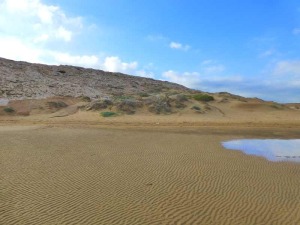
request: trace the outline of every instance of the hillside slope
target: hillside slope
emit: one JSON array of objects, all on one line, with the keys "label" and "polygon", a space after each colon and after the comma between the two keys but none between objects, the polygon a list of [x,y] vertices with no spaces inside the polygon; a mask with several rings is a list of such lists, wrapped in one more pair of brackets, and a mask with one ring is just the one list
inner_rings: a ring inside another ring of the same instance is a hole
[{"label": "hillside slope", "polygon": [[36,120],[41,121],[44,114],[48,118],[67,117],[72,120],[84,121],[89,118],[98,122],[99,114],[103,116],[128,115],[136,114],[136,118],[130,117],[131,123],[135,119],[145,121],[151,119],[151,115],[172,115],[177,117],[167,117],[173,121],[185,121],[190,123],[210,121],[209,122],[235,123],[239,121],[243,123],[265,121],[263,123],[300,124],[300,104],[280,104],[273,102],[268,102],[255,98],[247,98],[225,92],[213,93],[206,93],[190,89],[178,84],[122,74],[71,66],[53,66],[14,61],[0,58],[0,115],[3,121],[12,119],[12,116],[18,117],[31,116]]},{"label": "hillside slope", "polygon": [[75,97],[84,96],[95,99],[107,96],[126,95],[132,95],[142,93],[148,93],[159,92],[163,90],[172,90],[185,91],[190,90],[183,86],[173,83],[151,79],[117,73],[106,72],[101,70],[88,69],[72,66],[53,66],[38,64],[34,64],[25,62],[21,62],[0,58],[0,98],[15,99],[34,99],[45,98],[55,96],[66,96]]}]

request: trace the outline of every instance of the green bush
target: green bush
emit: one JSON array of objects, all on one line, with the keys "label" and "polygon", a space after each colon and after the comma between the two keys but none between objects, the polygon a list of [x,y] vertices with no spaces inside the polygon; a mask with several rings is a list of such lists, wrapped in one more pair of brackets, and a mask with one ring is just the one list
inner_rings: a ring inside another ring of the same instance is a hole
[{"label": "green bush", "polygon": [[91,102],[91,98],[87,96],[81,96],[81,100],[85,102]]},{"label": "green bush", "polygon": [[47,102],[48,106],[51,108],[58,108],[56,109],[64,108],[68,106],[65,102],[59,101],[55,102]]},{"label": "green bush", "polygon": [[149,94],[147,93],[139,93],[139,96],[142,97],[149,97]]},{"label": "green bush", "polygon": [[131,99],[135,99],[134,98],[133,96],[121,95],[117,95],[119,96],[115,96],[114,99],[114,100],[119,101]]},{"label": "green bush", "polygon": [[197,94],[193,96],[194,99],[198,101],[202,101],[206,102],[213,101],[214,99],[214,97],[210,95],[206,94]]},{"label": "green bush", "polygon": [[197,110],[198,111],[202,109],[198,106],[193,106],[191,109]]},{"label": "green bush", "polygon": [[110,112],[108,111],[106,112],[101,112],[102,117],[110,117],[115,116],[118,114],[114,112]]},{"label": "green bush", "polygon": [[176,96],[176,100],[180,102],[183,102],[188,101],[188,96],[187,96],[183,94],[179,94]]},{"label": "green bush", "polygon": [[6,113],[13,113],[16,111],[14,109],[10,107],[7,107],[3,109]]}]

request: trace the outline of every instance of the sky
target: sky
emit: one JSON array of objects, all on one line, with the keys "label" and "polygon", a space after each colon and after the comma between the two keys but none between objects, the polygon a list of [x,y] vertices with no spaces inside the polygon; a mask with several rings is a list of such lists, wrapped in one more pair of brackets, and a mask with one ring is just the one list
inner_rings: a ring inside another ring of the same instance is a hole
[{"label": "sky", "polygon": [[300,0],[162,0],[158,1],[140,0],[133,1],[123,0],[0,0],[0,57],[16,60],[57,65],[73,65],[129,74],[174,82],[199,90],[210,92],[219,92],[224,91],[248,97],[255,97],[284,103],[291,102],[300,102]]}]

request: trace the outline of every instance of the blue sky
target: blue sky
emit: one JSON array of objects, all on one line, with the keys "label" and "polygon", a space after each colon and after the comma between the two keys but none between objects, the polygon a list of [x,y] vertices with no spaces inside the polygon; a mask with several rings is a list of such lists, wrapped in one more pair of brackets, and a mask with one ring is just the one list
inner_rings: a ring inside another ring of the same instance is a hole
[{"label": "blue sky", "polygon": [[246,0],[242,1],[234,0],[184,0],[165,0],[155,1],[139,0],[135,1],[123,0],[80,0],[0,0],[0,57],[35,62],[51,64],[70,64],[116,72],[120,72],[176,82],[195,89],[212,92],[226,91],[249,97],[255,97],[282,102],[300,102],[300,2],[295,0]]}]

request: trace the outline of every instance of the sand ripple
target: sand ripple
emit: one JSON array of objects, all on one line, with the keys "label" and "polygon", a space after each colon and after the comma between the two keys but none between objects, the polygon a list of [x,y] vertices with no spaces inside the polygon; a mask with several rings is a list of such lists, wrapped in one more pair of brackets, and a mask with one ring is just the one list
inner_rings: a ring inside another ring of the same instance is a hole
[{"label": "sand ripple", "polygon": [[0,156],[1,181],[0,224],[40,224],[61,224],[65,225],[82,224],[213,224],[300,224],[300,165],[291,163],[273,163],[260,158],[247,156],[240,152],[223,150],[220,142],[232,137],[223,135],[187,134],[158,132],[87,129],[72,129],[54,128],[42,129],[35,127],[28,129],[0,130],[1,151]]}]

